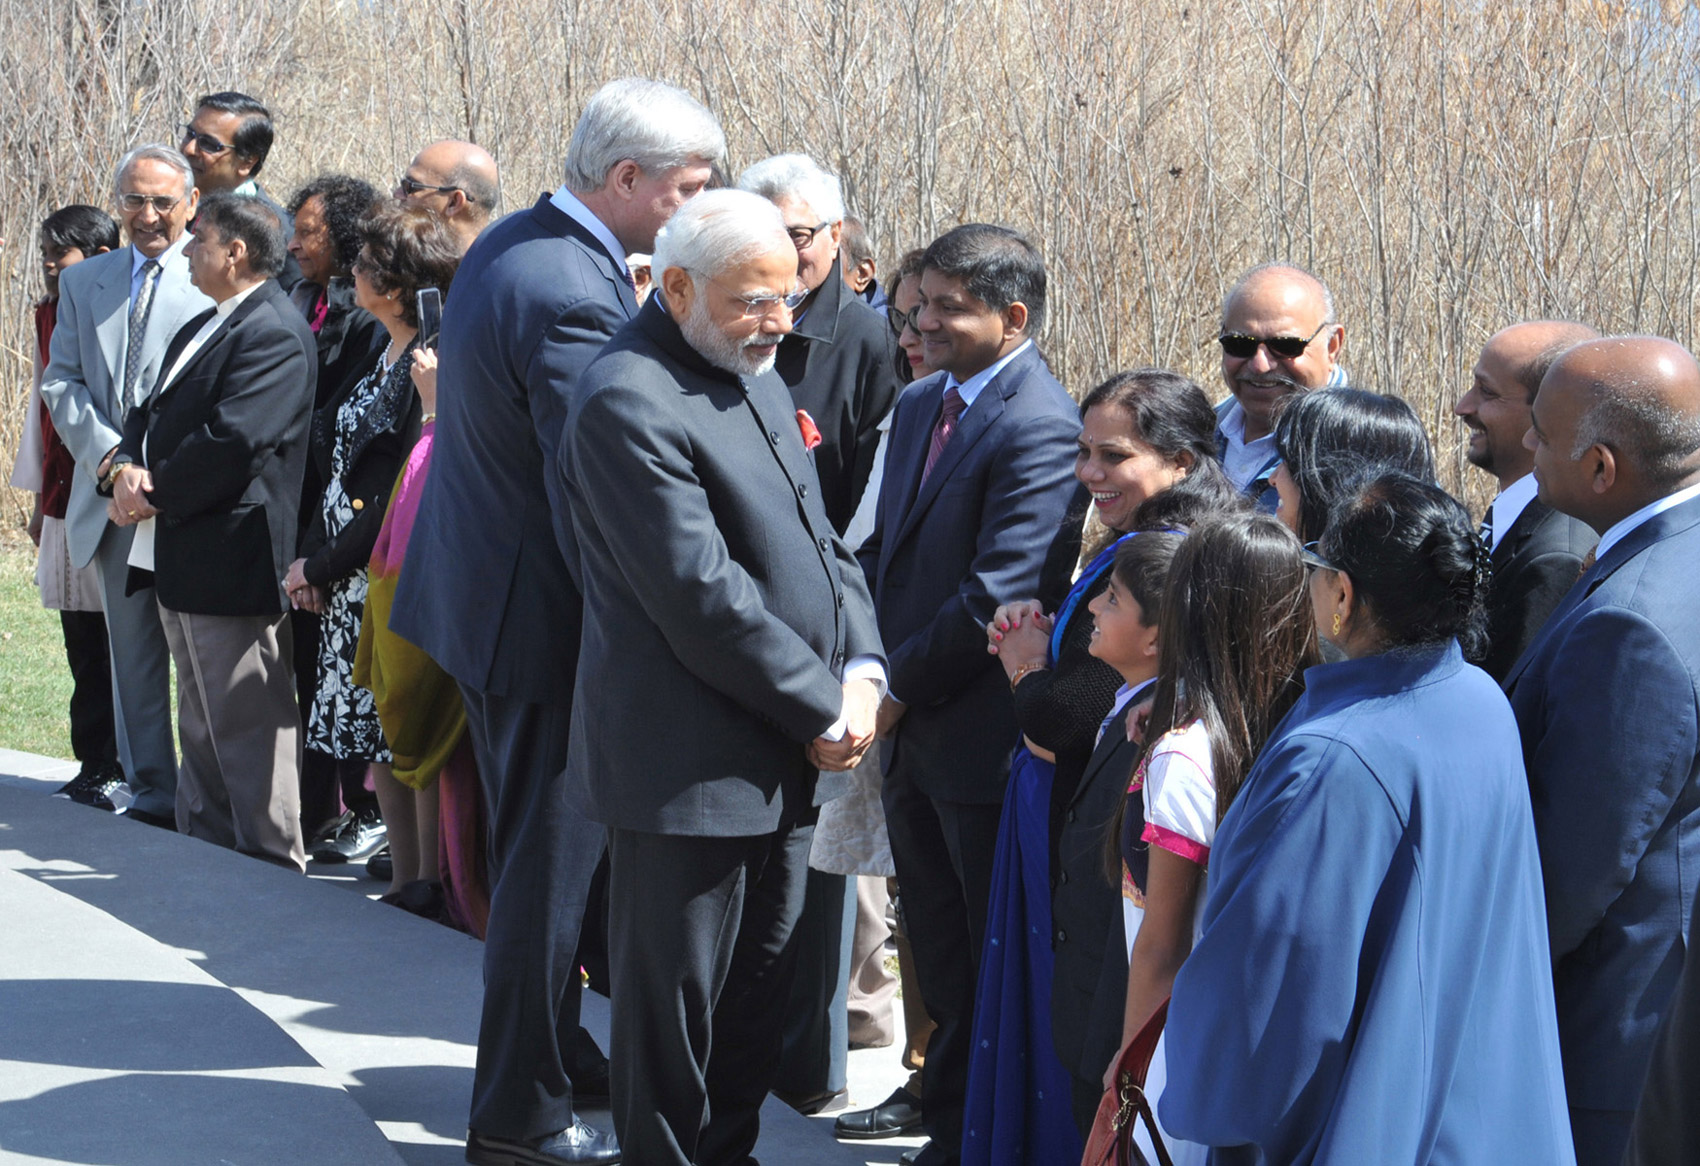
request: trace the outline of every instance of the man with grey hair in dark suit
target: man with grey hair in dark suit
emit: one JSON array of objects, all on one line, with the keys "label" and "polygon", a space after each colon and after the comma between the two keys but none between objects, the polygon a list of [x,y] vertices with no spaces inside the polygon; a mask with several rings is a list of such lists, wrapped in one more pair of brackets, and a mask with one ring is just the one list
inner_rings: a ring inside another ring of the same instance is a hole
[{"label": "man with grey hair in dark suit", "polygon": [[581,986],[575,953],[593,875],[604,849],[603,831],[568,805],[561,792],[579,646],[582,603],[568,518],[557,502],[557,455],[577,382],[607,339],[638,310],[624,256],[650,250],[665,219],[705,187],[726,146],[713,115],[686,93],[659,82],[627,78],[607,84],[589,100],[568,146],[563,187],[487,228],[465,255],[444,313],[439,352],[440,401],[432,468],[395,597],[391,627],[452,674],[461,688],[490,815],[491,912],[486,939],[485,993],[467,1151],[474,1166],[616,1161],[614,1139],[576,1120],[572,1103],[607,1089],[606,1063],[578,1022]]},{"label": "man with grey hair in dark suit", "polygon": [[862,572],[828,517],[810,451],[820,438],[772,369],[800,299],[796,252],[777,208],[752,193],[717,190],[681,209],[656,240],[657,291],[578,383],[559,464],[578,545],[586,609],[568,766],[569,797],[591,818],[609,827],[613,1101],[616,1129],[629,1160],[651,1166],[746,1163],[758,1137],[760,1104],[773,1082],[794,949],[788,941],[801,909],[817,802],[840,791],[842,777],[872,742],[885,682],[883,654]]}]

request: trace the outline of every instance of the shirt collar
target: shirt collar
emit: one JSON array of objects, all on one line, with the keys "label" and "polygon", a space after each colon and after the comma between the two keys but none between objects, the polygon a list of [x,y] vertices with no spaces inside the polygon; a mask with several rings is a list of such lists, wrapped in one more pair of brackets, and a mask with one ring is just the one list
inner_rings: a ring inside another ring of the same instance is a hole
[{"label": "shirt collar", "polygon": [[1136,698],[1140,697],[1156,683],[1155,677],[1135,685],[1124,684],[1117,690],[1111,709],[1101,723],[1098,739],[1100,742],[1110,726]]},{"label": "shirt collar", "polygon": [[[173,257],[181,252],[191,237],[189,232],[185,230],[157,259],[162,268]],[[149,258],[131,244],[132,264],[131,275],[133,281]]]},{"label": "shirt collar", "polygon": [[261,281],[235,294],[218,304],[215,310],[217,317],[221,318],[230,316],[242,302],[263,286],[266,281]]},{"label": "shirt collar", "polygon": [[1518,479],[1499,494],[1490,505],[1491,550],[1497,550],[1504,536],[1515,523],[1530,502],[1537,498],[1538,484],[1532,472]]},{"label": "shirt collar", "polygon": [[964,411],[973,404],[977,397],[1008,364],[1032,346],[1032,339],[1026,339],[1014,350],[1004,356],[987,368],[973,375],[964,382],[958,381],[954,374],[947,373],[945,390],[955,387],[964,402]]},{"label": "shirt collar", "polygon": [[626,263],[625,250],[607,226],[573,193],[563,184],[550,197],[551,203],[590,232],[614,261],[622,276],[630,282],[631,276]]},{"label": "shirt collar", "polygon": [[1595,549],[1595,559],[1603,559],[1613,546],[1641,525],[1658,515],[1696,497],[1700,497],[1699,483],[1650,503],[1611,526],[1601,537]]}]

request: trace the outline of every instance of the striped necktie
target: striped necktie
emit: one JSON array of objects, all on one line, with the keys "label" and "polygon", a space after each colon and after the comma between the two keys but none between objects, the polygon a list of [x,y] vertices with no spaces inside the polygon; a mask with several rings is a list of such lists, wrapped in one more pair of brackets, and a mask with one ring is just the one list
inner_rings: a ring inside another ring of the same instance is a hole
[{"label": "striped necktie", "polygon": [[139,405],[141,401],[137,383],[142,365],[141,354],[155,290],[161,268],[157,260],[149,259],[143,264],[141,285],[131,306],[122,390],[124,403],[127,407]]}]

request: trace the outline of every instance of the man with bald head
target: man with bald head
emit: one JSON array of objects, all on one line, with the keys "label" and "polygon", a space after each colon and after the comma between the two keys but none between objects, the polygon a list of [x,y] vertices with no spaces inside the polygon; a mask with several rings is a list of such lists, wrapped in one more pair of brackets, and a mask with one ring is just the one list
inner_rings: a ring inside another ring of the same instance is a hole
[{"label": "man with bald head", "polygon": [[1700,575],[1700,367],[1684,347],[1660,338],[1626,337],[1583,342],[1561,355],[1542,380],[1528,436],[1541,502],[1581,520],[1601,535],[1595,556],[1504,683],[1520,726],[1543,868],[1558,1017],[1572,1127],[1580,1166],[1620,1162],[1656,1035],[1680,974],[1700,859],[1700,615],[1692,599]]},{"label": "man with bald head", "polygon": [[1529,428],[1531,409],[1542,378],[1559,355],[1573,345],[1599,335],[1586,325],[1562,321],[1530,321],[1509,326],[1488,339],[1474,368],[1471,385],[1453,408],[1469,432],[1468,461],[1498,479],[1498,492],[1483,520],[1482,535],[1491,550],[1493,571],[1487,602],[1489,649],[1480,666],[1502,681],[1579,575],[1582,559],[1595,543],[1597,535],[1584,523],[1537,500],[1532,454],[1522,441]]},{"label": "man with bald head", "polygon": [[415,156],[392,192],[397,199],[429,207],[443,216],[457,236],[463,254],[489,222],[499,199],[500,189],[498,164],[487,151],[473,143],[456,140],[442,140],[425,147]]},{"label": "man with bald head", "polygon": [[1224,300],[1219,341],[1222,351],[1222,374],[1231,396],[1218,406],[1218,444],[1229,478],[1252,499],[1272,512],[1276,500],[1269,481],[1280,459],[1275,450],[1273,430],[1278,410],[1291,394],[1347,383],[1339,363],[1346,329],[1336,320],[1332,293],[1318,277],[1292,264],[1270,263],[1254,267],[1241,276]]}]

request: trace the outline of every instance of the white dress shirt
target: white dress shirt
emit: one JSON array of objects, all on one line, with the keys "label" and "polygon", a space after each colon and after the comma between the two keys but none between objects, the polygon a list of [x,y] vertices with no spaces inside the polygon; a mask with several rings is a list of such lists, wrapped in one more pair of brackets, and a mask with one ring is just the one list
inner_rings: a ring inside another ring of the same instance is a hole
[{"label": "white dress shirt", "polygon": [[1661,513],[1696,497],[1700,497],[1700,484],[1696,484],[1648,504],[1613,525],[1602,535],[1595,549],[1596,560],[1603,559],[1613,546],[1639,526]]},{"label": "white dress shirt", "polygon": [[[614,261],[623,277],[631,284],[632,277],[626,262],[626,252],[617,239],[604,223],[574,194],[563,184],[550,196],[551,203],[590,232]],[[658,283],[660,273],[656,273]]]},{"label": "white dress shirt", "polygon": [[1226,440],[1223,452],[1223,469],[1235,488],[1244,492],[1262,468],[1276,455],[1274,431],[1248,442],[1245,438],[1245,412],[1238,400],[1234,399],[1218,420],[1218,428]]},{"label": "white dress shirt", "polygon": [[945,390],[955,387],[964,403],[964,415],[986,386],[1015,358],[1032,346],[1032,339],[1026,339],[1016,348],[982,371],[973,375],[965,382],[958,381],[954,374],[947,374]]},{"label": "white dress shirt", "polygon": [[1496,551],[1504,536],[1511,528],[1531,501],[1537,497],[1538,484],[1532,472],[1520,478],[1507,487],[1494,499],[1489,508],[1490,551]]}]

